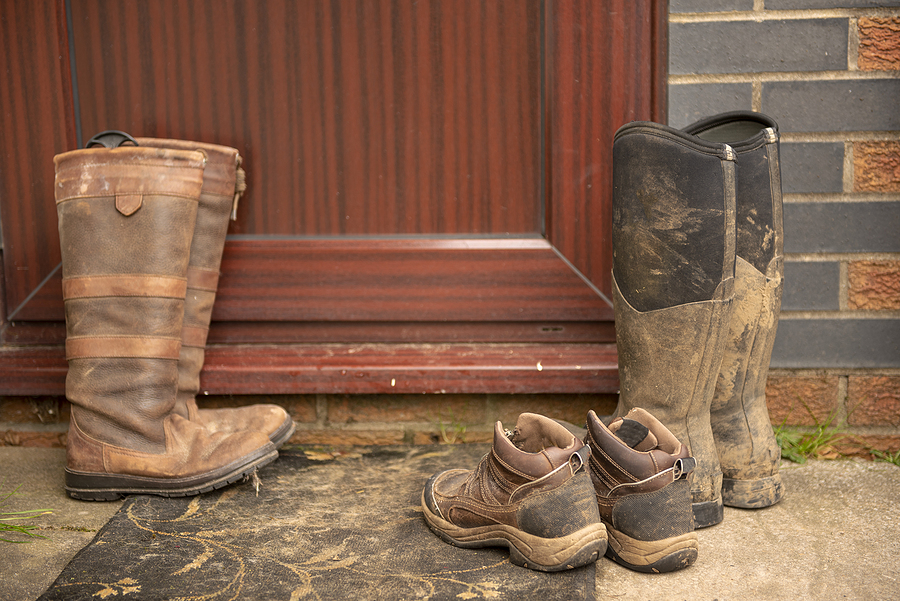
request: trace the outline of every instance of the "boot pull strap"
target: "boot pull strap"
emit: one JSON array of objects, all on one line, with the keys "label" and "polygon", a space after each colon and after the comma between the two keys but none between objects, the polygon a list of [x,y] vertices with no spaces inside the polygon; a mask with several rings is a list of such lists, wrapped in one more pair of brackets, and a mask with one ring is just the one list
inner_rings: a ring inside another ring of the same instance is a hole
[{"label": "boot pull strap", "polygon": [[238,202],[245,191],[247,186],[246,181],[246,171],[241,167],[242,163],[242,159],[239,154],[236,159],[236,172],[235,191],[232,208],[231,217],[231,221],[237,221],[237,216]]},{"label": "boot pull strap", "polygon": [[85,145],[85,149],[100,146],[110,149],[117,148],[126,144],[137,146],[139,145],[135,138],[125,132],[118,130],[107,130],[94,135]]},{"label": "boot pull strap", "polygon": [[[118,130],[106,130],[95,135],[85,144],[85,148],[102,147],[109,149],[114,149],[126,145],[138,146],[139,145],[135,138],[125,132]],[[121,195],[116,195],[116,207],[119,212],[126,217],[131,215],[137,211],[142,205],[142,194],[123,194]]]}]

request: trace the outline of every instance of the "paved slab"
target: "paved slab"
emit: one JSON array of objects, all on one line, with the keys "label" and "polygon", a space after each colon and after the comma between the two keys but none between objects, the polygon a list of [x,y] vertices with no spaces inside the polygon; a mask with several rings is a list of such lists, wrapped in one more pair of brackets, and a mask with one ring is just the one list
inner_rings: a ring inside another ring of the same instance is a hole
[{"label": "paved slab", "polygon": [[[803,465],[787,463],[782,467],[788,495],[778,506],[758,511],[726,509],[724,523],[699,532],[701,547],[698,562],[684,571],[660,575],[638,574],[602,558],[597,566],[596,599],[713,600],[746,599],[887,599],[900,597],[900,579],[895,565],[900,552],[900,513],[897,504],[900,497],[900,468],[889,464],[848,460],[844,461],[816,461]],[[24,545],[0,544],[4,559],[0,564],[0,599],[25,600],[38,598],[80,548],[86,545],[118,508],[120,503],[85,503],[67,499],[62,488],[63,450],[0,447],[3,490],[21,484],[21,494],[8,501],[4,509],[13,510],[49,507],[55,512],[34,521],[48,538]]]},{"label": "paved slab", "polygon": [[801,466],[786,461],[782,467],[787,497],[778,505],[762,510],[725,509],[725,519],[720,525],[699,531],[700,553],[696,563],[684,571],[661,575],[648,575],[632,572],[606,560],[598,567],[596,599],[660,600],[763,600],[770,599],[863,600],[900,598],[900,573],[896,568],[900,550],[900,468],[890,464],[849,460],[813,461]]},{"label": "paved slab", "polygon": [[[35,532],[47,538],[21,544],[0,543],[0,600],[25,601],[36,599],[43,593],[77,552],[91,541],[99,529],[117,512],[122,502],[94,503],[73,500],[64,493],[65,450],[60,449],[0,447],[0,498],[19,486],[19,492],[4,503],[0,511],[17,511],[50,508],[54,512],[28,522],[39,527]],[[3,538],[24,540],[28,537],[10,535]]]}]

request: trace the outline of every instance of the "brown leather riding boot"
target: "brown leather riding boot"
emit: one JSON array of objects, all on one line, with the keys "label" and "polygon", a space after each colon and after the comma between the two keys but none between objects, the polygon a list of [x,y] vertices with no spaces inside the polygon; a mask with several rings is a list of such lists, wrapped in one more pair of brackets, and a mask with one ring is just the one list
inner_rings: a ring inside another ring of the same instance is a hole
[{"label": "brown leather riding boot", "polygon": [[735,111],[710,117],[686,127],[684,131],[700,138],[729,144],[736,151],[737,207],[737,231],[734,311],[710,415],[711,423],[723,477],[722,497],[725,505],[743,508],[763,508],[777,503],[785,493],[779,470],[781,454],[770,421],[765,396],[766,381],[779,318],[783,283],[783,247],[782,196],[777,123],[767,115],[748,111]]},{"label": "brown leather riding boot", "polygon": [[139,146],[201,151],[207,158],[194,231],[192,239],[187,277],[187,289],[178,376],[178,391],[174,412],[204,426],[211,432],[259,431],[265,433],[276,447],[283,445],[295,431],[293,420],[282,407],[272,404],[262,404],[239,408],[199,409],[196,400],[200,387],[200,374],[205,360],[205,347],[218,284],[219,272],[230,217],[234,218],[238,200],[245,188],[241,158],[236,149],[219,145],[168,139],[136,138]]},{"label": "brown leather riding boot", "polygon": [[110,500],[132,493],[179,497],[212,490],[242,478],[277,458],[277,451],[265,435],[257,432],[214,433],[174,412],[188,261],[206,159],[202,152],[132,147],[83,149],[55,156],[57,200],[67,332],[66,351],[69,364],[65,393],[72,405],[67,447],[66,489],[75,499]]},{"label": "brown leather riding boot", "polygon": [[588,564],[596,560],[606,550],[606,536],[586,466],[590,449],[561,425],[543,416],[526,413],[520,416],[514,433],[505,433],[499,421],[495,426],[493,447],[474,470],[454,469],[436,474],[428,480],[422,494],[422,507],[427,524],[446,543],[465,548],[508,546],[513,564],[541,571],[560,571]]},{"label": "brown leather riding boot", "polygon": [[597,496],[601,519],[606,527],[608,539],[607,557],[633,570],[650,573],[668,572],[684,568],[694,563],[698,555],[698,539],[694,527],[689,477],[696,464],[688,450],[670,431],[644,409],[634,408],[625,417],[613,420],[607,428],[591,410],[588,415],[586,443],[591,447],[590,472]]}]

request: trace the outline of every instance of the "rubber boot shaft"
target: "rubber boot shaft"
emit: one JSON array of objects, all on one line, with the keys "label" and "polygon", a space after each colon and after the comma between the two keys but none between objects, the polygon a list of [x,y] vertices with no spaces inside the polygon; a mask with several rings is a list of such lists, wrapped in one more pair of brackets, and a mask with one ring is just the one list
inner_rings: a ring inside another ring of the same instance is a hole
[{"label": "rubber boot shaft", "polygon": [[736,151],[737,211],[737,231],[735,283],[735,306],[724,357],[711,407],[711,422],[723,476],[723,499],[725,504],[745,508],[758,508],[772,505],[782,498],[784,491],[779,471],[780,451],[772,429],[765,400],[765,388],[780,310],[783,285],[783,243],[782,198],[778,129],[775,121],[763,114],[746,111],[737,111],[714,116],[688,126],[685,131],[708,140],[728,143]]},{"label": "rubber boot shaft", "polygon": [[698,463],[691,481],[696,527],[710,526],[722,520],[721,477],[709,416],[716,380],[721,365],[734,292],[735,230],[735,190],[734,151],[727,145],[703,140],[660,124],[637,122],[621,127],[615,137],[613,151],[613,289],[619,362],[620,398],[614,417],[622,417],[636,406],[648,410],[688,447]]}]

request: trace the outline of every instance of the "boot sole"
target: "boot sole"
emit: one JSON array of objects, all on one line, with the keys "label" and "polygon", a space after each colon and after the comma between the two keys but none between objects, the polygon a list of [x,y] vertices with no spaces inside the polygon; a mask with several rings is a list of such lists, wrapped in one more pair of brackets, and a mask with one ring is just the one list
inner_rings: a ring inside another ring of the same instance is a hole
[{"label": "boot sole", "polygon": [[593,524],[564,537],[554,538],[544,538],[529,534],[513,527],[499,524],[470,528],[462,528],[454,525],[433,514],[427,506],[423,491],[421,503],[426,522],[430,529],[445,542],[463,548],[478,548],[496,546],[506,546],[510,553],[510,562],[516,565],[539,571],[554,572],[575,568],[595,562],[607,549],[606,529],[602,523]]},{"label": "boot sole", "polygon": [[239,461],[207,473],[184,478],[157,478],[118,474],[85,473],[65,468],[66,492],[74,499],[92,501],[108,501],[117,500],[131,494],[143,494],[167,497],[176,497],[191,496],[219,489],[249,476],[258,469],[274,461],[279,456],[276,449],[262,449],[260,455]]},{"label": "boot sole", "polygon": [[681,535],[660,540],[650,541],[637,540],[607,525],[608,545],[605,556],[617,563],[635,571],[647,573],[661,573],[679,570],[687,567],[694,563],[698,556],[699,545],[696,533],[692,531]]},{"label": "boot sole", "polygon": [[296,430],[296,425],[290,416],[287,416],[285,422],[278,429],[269,436],[271,442],[277,449],[284,445],[289,440]]},{"label": "boot sole", "polygon": [[723,478],[722,494],[723,502],[726,506],[748,509],[758,509],[771,506],[779,502],[784,497],[784,487],[779,473],[770,477],[752,480],[744,480]]},{"label": "boot sole", "polygon": [[722,522],[724,518],[724,508],[722,499],[720,498],[712,501],[692,503],[692,509],[694,517],[695,528],[700,529],[716,525]]}]

